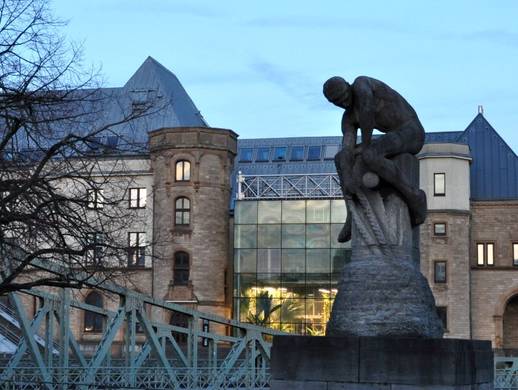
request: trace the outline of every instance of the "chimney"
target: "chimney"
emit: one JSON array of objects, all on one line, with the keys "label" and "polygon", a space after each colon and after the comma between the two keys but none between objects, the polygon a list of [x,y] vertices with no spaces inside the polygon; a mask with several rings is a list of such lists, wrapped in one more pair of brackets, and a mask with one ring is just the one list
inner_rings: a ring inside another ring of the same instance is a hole
[{"label": "chimney", "polygon": [[483,105],[478,105],[478,114],[482,114],[482,115],[484,114],[484,110]]}]

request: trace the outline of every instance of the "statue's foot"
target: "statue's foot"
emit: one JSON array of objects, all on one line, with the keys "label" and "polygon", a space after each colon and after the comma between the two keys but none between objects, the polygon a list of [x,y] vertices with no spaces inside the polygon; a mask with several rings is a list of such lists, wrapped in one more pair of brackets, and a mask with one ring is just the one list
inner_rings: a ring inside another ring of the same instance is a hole
[{"label": "statue's foot", "polygon": [[410,206],[411,222],[414,227],[421,224],[425,221],[427,213],[427,206],[426,195],[424,191],[420,190],[419,189],[412,203]]},{"label": "statue's foot", "polygon": [[351,240],[352,232],[352,227],[351,220],[350,216],[348,216],[338,236],[338,242],[343,243],[347,242]]}]

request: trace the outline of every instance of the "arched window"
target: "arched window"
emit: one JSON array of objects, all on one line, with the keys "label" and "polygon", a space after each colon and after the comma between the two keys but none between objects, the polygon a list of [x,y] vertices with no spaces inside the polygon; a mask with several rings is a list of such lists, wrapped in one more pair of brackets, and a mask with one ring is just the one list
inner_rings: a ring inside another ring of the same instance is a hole
[{"label": "arched window", "polygon": [[180,197],[176,199],[175,206],[175,225],[190,225],[190,200],[185,197]]},{"label": "arched window", "polygon": [[191,177],[191,165],[189,161],[185,160],[180,160],[176,162],[175,176],[175,180],[178,181],[189,181]]},{"label": "arched window", "polygon": [[[93,333],[102,333],[104,326],[104,316],[100,314],[89,311],[85,311],[84,318],[84,332]],[[103,301],[102,297],[99,293],[95,292],[90,292],[87,296],[84,303],[94,306],[102,308],[103,306]]]},{"label": "arched window", "polygon": [[190,266],[189,261],[189,254],[185,252],[176,252],[174,256],[174,272],[173,281],[175,285],[188,285],[189,277],[189,270]]}]

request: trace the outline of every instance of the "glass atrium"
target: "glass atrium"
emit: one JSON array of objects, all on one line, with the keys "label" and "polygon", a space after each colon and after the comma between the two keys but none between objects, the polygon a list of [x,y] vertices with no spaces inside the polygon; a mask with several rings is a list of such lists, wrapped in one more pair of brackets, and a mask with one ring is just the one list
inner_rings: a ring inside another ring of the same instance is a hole
[{"label": "glass atrium", "polygon": [[234,317],[244,322],[249,322],[299,334],[323,335],[330,313],[342,267],[350,257],[350,243],[342,244],[337,242],[336,238],[345,220],[346,212],[344,201],[340,199],[327,199],[323,200],[242,200],[236,202],[234,225]]}]

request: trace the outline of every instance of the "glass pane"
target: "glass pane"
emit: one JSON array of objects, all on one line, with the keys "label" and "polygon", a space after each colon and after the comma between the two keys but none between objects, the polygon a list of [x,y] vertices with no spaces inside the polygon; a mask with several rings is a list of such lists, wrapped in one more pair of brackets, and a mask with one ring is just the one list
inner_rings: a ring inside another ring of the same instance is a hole
[{"label": "glass pane", "polygon": [[330,200],[308,200],[306,204],[306,223],[330,223]]},{"label": "glass pane", "polygon": [[234,240],[234,248],[257,248],[257,242],[256,238],[257,234],[257,225],[236,225],[234,229],[235,233]]},{"label": "glass pane", "polygon": [[286,147],[278,147],[274,149],[274,160],[277,161],[284,161],[286,158]]},{"label": "glass pane", "polygon": [[494,244],[490,243],[488,243],[487,246],[487,265],[494,265]]},{"label": "glass pane", "polygon": [[147,194],[147,189],[145,188],[140,188],[139,199],[138,207],[144,208],[146,206]]},{"label": "glass pane", "polygon": [[245,322],[255,314],[255,299],[243,298],[234,298],[235,305],[234,303],[235,318],[238,318],[241,322]]},{"label": "glass pane", "polygon": [[282,249],[282,273],[302,273],[306,272],[305,269],[305,249]]},{"label": "glass pane", "polygon": [[190,162],[188,161],[184,161],[183,174],[183,180],[190,180]]},{"label": "glass pane", "polygon": [[434,194],[437,195],[444,195],[445,193],[445,174],[443,173],[435,173],[434,176]]},{"label": "glass pane", "polygon": [[235,268],[234,271],[236,273],[253,273],[257,272],[256,267],[257,255],[257,251],[254,249],[239,249],[234,251]]},{"label": "glass pane", "polygon": [[239,296],[248,297],[255,297],[256,281],[256,274],[238,274],[236,278],[237,279],[236,290]]},{"label": "glass pane", "polygon": [[138,189],[130,189],[130,207],[134,208],[138,207]]},{"label": "glass pane", "polygon": [[305,216],[305,212],[306,202],[303,200],[290,200],[288,201],[282,201],[282,223],[305,223],[306,219]]},{"label": "glass pane", "polygon": [[344,265],[350,261],[351,255],[351,249],[333,249],[331,252],[331,272],[339,274],[342,272]]},{"label": "glass pane", "polygon": [[434,279],[435,283],[442,283],[446,282],[446,263],[444,262],[435,262]]},{"label": "glass pane", "polygon": [[513,243],[513,261],[514,265],[518,265],[518,245],[517,243]]},{"label": "glass pane", "polygon": [[235,224],[253,224],[257,223],[257,201],[236,201]]},{"label": "glass pane", "polygon": [[304,147],[302,146],[295,146],[291,148],[291,152],[290,159],[292,161],[302,161],[304,158]]},{"label": "glass pane", "polygon": [[305,225],[301,224],[289,224],[287,225],[282,225],[282,248],[305,248]]},{"label": "glass pane", "polygon": [[240,156],[241,154],[240,161],[243,162],[251,162],[252,160],[252,148],[244,148],[240,150]]},{"label": "glass pane", "polygon": [[[305,299],[285,299],[282,304],[281,311],[281,320],[283,324],[305,323]],[[291,330],[291,327],[287,328]]]},{"label": "glass pane", "polygon": [[281,222],[281,201],[258,201],[258,223],[263,224],[273,224]]},{"label": "glass pane", "polygon": [[330,273],[330,249],[306,249],[306,273]]},{"label": "glass pane", "polygon": [[347,243],[342,243],[338,242],[338,236],[343,226],[343,224],[332,224],[331,227],[331,238],[330,236],[331,244],[331,248],[350,248],[351,246],[351,241],[345,242]]},{"label": "glass pane", "polygon": [[332,307],[332,299],[306,299],[306,319],[309,324],[313,323],[324,324],[329,320]]},{"label": "glass pane", "polygon": [[330,298],[333,294],[332,290],[331,292],[330,274],[326,273],[320,274],[308,274],[306,278],[306,291],[307,297],[320,298]]},{"label": "glass pane", "polygon": [[280,274],[262,274],[258,273],[257,276],[257,293],[263,292],[268,290],[271,295],[280,295],[281,281]]},{"label": "glass pane", "polygon": [[331,223],[339,223],[343,224],[346,221],[347,213],[345,202],[344,200],[338,199],[340,200],[334,199],[336,200],[331,200]]},{"label": "glass pane", "polygon": [[279,273],[281,270],[281,249],[257,249],[257,273]]},{"label": "glass pane", "polygon": [[271,148],[259,148],[257,152],[257,154],[256,161],[260,162],[264,162],[269,161],[270,149]]},{"label": "glass pane", "polygon": [[330,248],[330,224],[306,224],[306,248]]},{"label": "glass pane", "polygon": [[175,177],[176,181],[180,181],[183,180],[183,174],[182,176],[183,170],[183,162],[181,161],[179,162],[177,162],[175,167],[176,169]]},{"label": "glass pane", "polygon": [[477,265],[484,265],[484,244],[477,244]]},{"label": "glass pane", "polygon": [[258,225],[258,248],[281,248],[281,225]]},{"label": "glass pane", "polygon": [[336,154],[338,153],[339,147],[338,145],[326,145],[324,151],[324,159],[329,160],[333,160]]},{"label": "glass pane", "polygon": [[306,275],[303,273],[282,273],[282,286],[281,290],[282,292],[282,297],[287,298],[301,298],[305,297],[306,293],[306,284],[305,279]]},{"label": "glass pane", "polygon": [[446,233],[446,224],[444,223],[435,223],[434,226],[434,234],[437,235],[445,235]]},{"label": "glass pane", "polygon": [[310,161],[320,160],[321,148],[321,146],[310,146],[308,149],[308,158],[306,158]]}]

